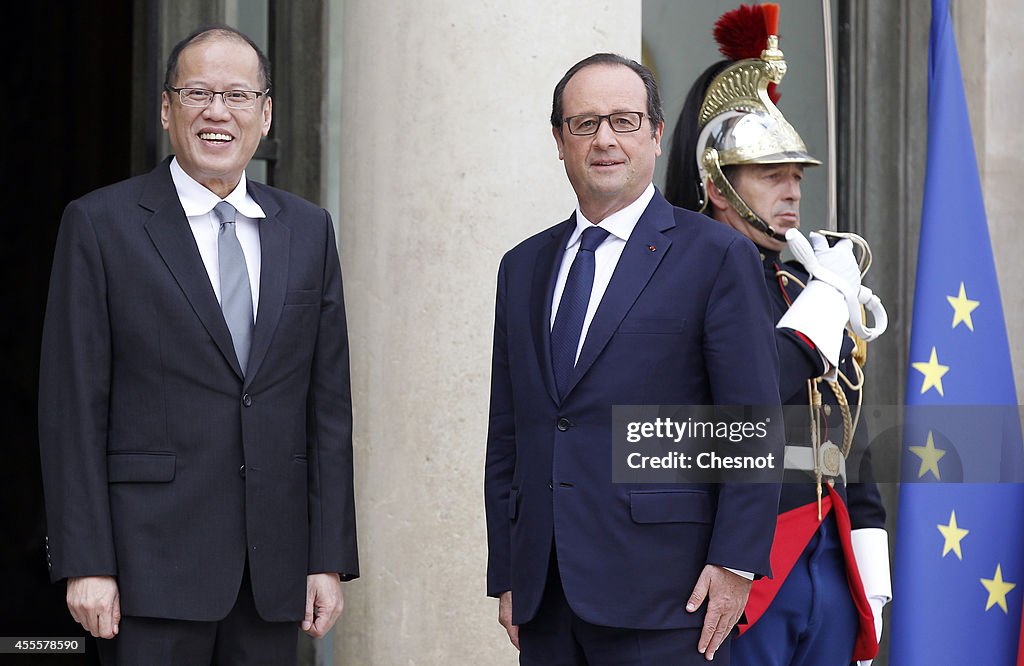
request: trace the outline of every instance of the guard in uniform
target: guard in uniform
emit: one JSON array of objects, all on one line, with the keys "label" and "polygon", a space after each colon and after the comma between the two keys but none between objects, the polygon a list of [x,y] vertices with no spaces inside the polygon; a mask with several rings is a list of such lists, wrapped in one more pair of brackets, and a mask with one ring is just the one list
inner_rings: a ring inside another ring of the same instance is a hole
[{"label": "guard in uniform", "polygon": [[[853,660],[867,665],[876,654],[882,630],[881,608],[892,598],[885,513],[876,484],[871,480],[867,435],[857,424],[863,392],[866,343],[847,330],[851,310],[836,285],[810,277],[801,263],[780,261],[786,231],[799,226],[800,181],[805,166],[820,165],[778,109],[775,88],[787,69],[777,41],[777,5],[759,5],[730,11],[716,22],[715,37],[727,59],[710,66],[692,86],[674,133],[670,149],[665,196],[672,204],[704,213],[739,230],[759,247],[778,326],[775,332],[780,361],[780,394],[787,407],[786,473],[771,560],[773,578],[755,580],[731,657],[738,666],[846,666]],[[815,260],[855,291],[870,260],[858,260],[848,237],[831,246],[824,235],[810,234]],[[847,483],[847,458],[858,461],[857,482]]]}]

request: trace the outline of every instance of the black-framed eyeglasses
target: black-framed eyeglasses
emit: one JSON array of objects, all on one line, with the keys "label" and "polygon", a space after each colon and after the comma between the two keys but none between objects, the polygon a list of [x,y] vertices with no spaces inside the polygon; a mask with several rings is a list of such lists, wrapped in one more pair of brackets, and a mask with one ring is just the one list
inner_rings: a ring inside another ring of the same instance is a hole
[{"label": "black-framed eyeglasses", "polygon": [[208,107],[217,95],[221,96],[225,106],[234,109],[246,109],[254,107],[258,98],[269,93],[269,89],[262,91],[236,90],[216,91],[199,88],[176,88],[172,86],[166,86],[166,91],[177,93],[182,104],[191,107]]},{"label": "black-framed eyeglasses", "polygon": [[619,112],[605,115],[595,114],[587,114],[572,116],[564,119],[563,123],[572,135],[592,135],[597,132],[602,120],[607,120],[610,128],[617,133],[627,133],[634,132],[640,129],[645,114],[641,112]]}]

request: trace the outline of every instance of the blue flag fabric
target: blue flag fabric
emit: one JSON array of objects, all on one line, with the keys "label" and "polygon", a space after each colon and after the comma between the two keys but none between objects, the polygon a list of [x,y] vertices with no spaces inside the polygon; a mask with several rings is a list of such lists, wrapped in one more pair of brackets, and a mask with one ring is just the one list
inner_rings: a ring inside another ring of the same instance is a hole
[{"label": "blue flag fabric", "polygon": [[[949,13],[949,0],[932,0],[929,58],[928,153],[906,391],[906,406],[891,623],[890,663],[899,666],[977,664],[1011,666],[1016,663],[1024,585],[1024,485],[1017,483],[974,483],[979,477],[964,472],[972,461],[983,460],[1002,482],[1019,467],[1021,432],[1008,343],[953,29]],[[935,416],[956,413],[953,424]]]}]

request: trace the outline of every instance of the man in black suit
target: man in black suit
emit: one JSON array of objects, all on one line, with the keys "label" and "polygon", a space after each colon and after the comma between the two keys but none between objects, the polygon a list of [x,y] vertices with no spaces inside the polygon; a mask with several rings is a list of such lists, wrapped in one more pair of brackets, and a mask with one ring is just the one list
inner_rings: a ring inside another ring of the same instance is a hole
[{"label": "man in black suit", "polygon": [[298,621],[311,636],[323,636],[339,617],[344,603],[341,582],[358,576],[353,492],[348,349],[340,269],[332,222],[326,211],[287,193],[247,180],[244,170],[272,123],[269,62],[248,37],[228,27],[198,30],[177,45],[168,59],[161,115],[175,155],[148,174],[95,191],[66,207],[56,248],[42,344],[39,415],[41,452],[48,519],[48,555],[53,580],[67,579],[67,602],[74,618],[99,641],[105,664],[295,663]]}]

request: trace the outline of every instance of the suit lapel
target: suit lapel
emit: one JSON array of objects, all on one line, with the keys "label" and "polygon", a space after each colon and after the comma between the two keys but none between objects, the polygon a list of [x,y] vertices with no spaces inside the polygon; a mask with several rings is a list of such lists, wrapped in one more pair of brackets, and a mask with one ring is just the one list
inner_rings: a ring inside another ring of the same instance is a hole
[{"label": "suit lapel", "polygon": [[196,244],[195,239],[176,193],[168,168],[169,159],[150,174],[139,205],[153,213],[144,226],[161,257],[188,300],[195,313],[235,372],[242,376],[229,331]]},{"label": "suit lapel", "polygon": [[280,206],[256,184],[250,183],[249,192],[267,215],[259,224],[261,255],[261,266],[259,298],[253,342],[248,365],[245,386],[249,386],[265,358],[282,312],[287,289],[290,248],[290,229],[278,216]]},{"label": "suit lapel", "polygon": [[606,346],[637,298],[649,282],[671,245],[671,240],[661,232],[676,226],[671,206],[657,192],[630,235],[588,330],[567,395],[586,373]]},{"label": "suit lapel", "polygon": [[531,327],[533,332],[534,344],[546,389],[555,402],[559,401],[553,370],[550,342],[550,319],[552,312],[553,293],[563,252],[568,238],[575,227],[576,219],[574,213],[568,220],[551,229],[548,241],[537,254],[534,270],[530,301],[531,309]]}]

